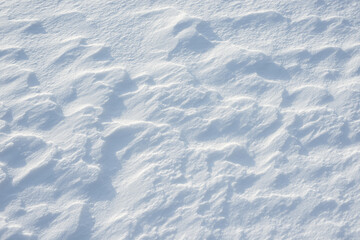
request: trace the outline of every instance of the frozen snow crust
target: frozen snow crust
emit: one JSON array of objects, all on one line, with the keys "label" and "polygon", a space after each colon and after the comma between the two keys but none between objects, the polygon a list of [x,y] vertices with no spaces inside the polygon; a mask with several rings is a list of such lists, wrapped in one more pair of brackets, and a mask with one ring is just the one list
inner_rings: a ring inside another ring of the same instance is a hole
[{"label": "frozen snow crust", "polygon": [[0,1],[0,239],[309,239],[360,239],[360,9],[359,0],[269,1],[166,1],[24,1]]}]

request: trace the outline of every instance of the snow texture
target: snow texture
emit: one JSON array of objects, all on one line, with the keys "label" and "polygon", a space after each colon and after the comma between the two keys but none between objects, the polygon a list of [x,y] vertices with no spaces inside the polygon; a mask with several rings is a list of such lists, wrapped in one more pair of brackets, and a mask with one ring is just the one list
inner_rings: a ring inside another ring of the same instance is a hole
[{"label": "snow texture", "polygon": [[356,0],[228,0],[224,1],[194,0],[73,1],[68,0],[46,1],[14,0],[0,2],[0,239],[208,239],[360,239],[360,2]]}]

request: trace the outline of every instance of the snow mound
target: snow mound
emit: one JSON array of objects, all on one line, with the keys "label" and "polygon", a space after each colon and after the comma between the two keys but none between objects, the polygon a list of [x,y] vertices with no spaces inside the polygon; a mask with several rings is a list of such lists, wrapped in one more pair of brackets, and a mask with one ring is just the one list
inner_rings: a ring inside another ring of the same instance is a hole
[{"label": "snow mound", "polygon": [[95,0],[82,2],[64,0],[55,2],[39,1],[3,1],[0,7],[0,239],[337,239],[360,239],[359,218],[360,206],[357,200],[360,191],[359,164],[360,152],[360,4],[357,0],[311,1],[218,1],[162,1],[104,2]]}]

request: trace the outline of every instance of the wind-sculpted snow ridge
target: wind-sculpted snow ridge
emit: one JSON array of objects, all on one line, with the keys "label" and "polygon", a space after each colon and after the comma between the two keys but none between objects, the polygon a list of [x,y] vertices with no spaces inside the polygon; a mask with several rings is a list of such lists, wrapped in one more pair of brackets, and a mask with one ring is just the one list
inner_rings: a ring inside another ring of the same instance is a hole
[{"label": "wind-sculpted snow ridge", "polygon": [[0,7],[0,239],[356,239],[360,238],[359,172],[360,166],[360,5],[356,0],[314,1],[160,1],[106,2],[93,0],[84,2],[62,0],[55,3],[48,1],[3,1]]}]

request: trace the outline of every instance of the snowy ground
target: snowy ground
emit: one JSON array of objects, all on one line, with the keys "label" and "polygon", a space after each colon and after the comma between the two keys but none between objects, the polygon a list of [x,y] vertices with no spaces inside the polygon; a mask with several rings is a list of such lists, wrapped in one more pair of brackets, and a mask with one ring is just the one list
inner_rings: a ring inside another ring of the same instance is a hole
[{"label": "snowy ground", "polygon": [[264,239],[360,239],[360,2],[356,0],[317,0],[299,1],[280,0],[212,1],[208,0],[68,1],[11,1],[0,1],[0,239]]}]

